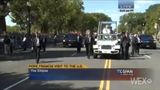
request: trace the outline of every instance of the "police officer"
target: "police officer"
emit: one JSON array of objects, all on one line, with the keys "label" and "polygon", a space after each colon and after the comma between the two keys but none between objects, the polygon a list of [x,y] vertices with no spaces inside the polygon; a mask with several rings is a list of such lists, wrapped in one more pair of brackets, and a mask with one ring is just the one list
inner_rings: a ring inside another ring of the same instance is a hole
[{"label": "police officer", "polygon": [[91,42],[92,37],[91,36],[90,30],[88,30],[86,31],[85,42],[86,54],[88,58],[89,59],[90,59],[91,51],[92,47]]},{"label": "police officer", "polygon": [[81,52],[82,42],[82,38],[80,34],[81,33],[77,33],[77,40],[75,41],[77,41],[76,45],[77,43],[76,47],[77,45],[77,53],[80,53]]},{"label": "police officer", "polygon": [[124,33],[121,39],[122,53],[123,58],[125,59],[129,59],[129,51],[130,41],[128,33],[126,31],[125,35]]}]

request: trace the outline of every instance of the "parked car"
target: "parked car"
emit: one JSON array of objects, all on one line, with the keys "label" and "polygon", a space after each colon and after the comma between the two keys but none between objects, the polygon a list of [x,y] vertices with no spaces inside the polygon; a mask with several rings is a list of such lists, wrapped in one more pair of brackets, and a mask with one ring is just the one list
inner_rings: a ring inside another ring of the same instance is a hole
[{"label": "parked car", "polygon": [[141,43],[140,47],[143,48],[151,48],[156,49],[156,43],[152,35],[140,35],[139,38],[140,36]]},{"label": "parked car", "polygon": [[68,33],[70,34],[66,34],[63,40],[63,46],[66,47],[76,47],[77,41],[76,43],[77,38],[76,34]]}]

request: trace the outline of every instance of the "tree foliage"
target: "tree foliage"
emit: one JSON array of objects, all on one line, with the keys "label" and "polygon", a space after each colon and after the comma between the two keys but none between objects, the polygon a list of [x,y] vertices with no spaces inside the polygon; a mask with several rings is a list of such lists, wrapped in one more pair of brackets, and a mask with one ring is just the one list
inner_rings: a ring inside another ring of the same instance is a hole
[{"label": "tree foliage", "polygon": [[156,30],[154,27],[155,23],[159,23],[160,26],[160,4],[155,4],[153,5],[152,5],[147,9],[145,13],[132,13],[126,14],[120,17],[120,21],[119,30],[124,31],[128,30],[129,31],[135,33],[144,31],[147,34],[152,34],[152,35],[158,32]]},{"label": "tree foliage", "polygon": [[146,17],[145,15],[146,21],[146,25],[145,29],[146,27],[146,32],[149,33],[153,34],[156,33],[156,29],[154,27],[155,23],[159,23],[160,25],[160,4],[154,4],[156,5],[151,5],[146,11]]},{"label": "tree foliage", "polygon": [[[0,0],[0,34],[4,31],[6,31],[6,24],[5,17],[8,15],[9,11],[9,4],[7,3],[11,0]],[[2,31],[2,32],[1,33],[1,31]]]},{"label": "tree foliage", "polygon": [[7,26],[7,32],[19,32],[20,28],[19,26]]},{"label": "tree foliage", "polygon": [[90,29],[92,31],[97,31],[98,26],[98,22],[101,21],[111,21],[111,18],[108,16],[102,13],[85,13],[83,16],[83,22],[82,20],[83,26],[83,30]]},{"label": "tree foliage", "polygon": [[130,14],[126,14],[120,17],[120,21],[119,30],[124,32],[124,31],[128,30],[126,31],[134,33],[141,32],[145,29],[143,28],[145,24],[145,16],[144,18],[145,14],[143,13],[128,13]]},{"label": "tree foliage", "polygon": [[[52,32],[59,33],[73,31],[84,31],[85,29],[89,29],[93,30],[97,27],[98,23],[98,21],[105,20],[111,20],[111,18],[104,14],[100,13],[84,13],[83,10],[84,9],[82,0],[30,0],[31,5],[30,10],[31,8],[31,19],[32,29],[36,29],[42,32]],[[26,4],[27,0],[13,0],[15,1],[11,2],[11,15],[14,17],[13,22],[14,22],[21,26],[20,27],[25,29],[27,27],[28,9],[27,5]]]}]

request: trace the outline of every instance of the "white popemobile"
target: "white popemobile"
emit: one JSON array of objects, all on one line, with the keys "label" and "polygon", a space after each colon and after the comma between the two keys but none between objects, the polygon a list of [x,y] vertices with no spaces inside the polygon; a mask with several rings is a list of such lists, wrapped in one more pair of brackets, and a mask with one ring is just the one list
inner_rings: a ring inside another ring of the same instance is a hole
[{"label": "white popemobile", "polygon": [[[104,22],[99,22],[98,30],[97,34],[97,38],[95,40],[96,42],[94,46],[93,44],[93,49],[94,55],[93,53],[94,58],[97,58],[98,55],[108,55],[106,54],[112,55],[116,55],[120,56],[120,40],[117,28],[117,22],[112,22],[114,21],[110,22],[106,22],[102,21]],[[116,24],[116,28],[115,28],[116,30],[114,34],[112,30],[111,24]],[[105,28],[102,28],[103,27]]]}]

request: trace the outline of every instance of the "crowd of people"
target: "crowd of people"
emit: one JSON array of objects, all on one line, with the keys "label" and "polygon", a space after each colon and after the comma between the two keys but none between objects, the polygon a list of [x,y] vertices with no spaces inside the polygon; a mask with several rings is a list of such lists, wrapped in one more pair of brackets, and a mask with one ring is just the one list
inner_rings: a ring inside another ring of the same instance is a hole
[{"label": "crowd of people", "polygon": [[[120,45],[121,49],[120,50],[121,54],[121,58],[126,59],[124,60],[129,59],[130,56],[138,56],[139,54],[141,41],[139,37],[139,32],[138,34],[134,33],[136,34],[130,34],[127,32],[122,32],[121,35],[120,41]],[[88,58],[89,59],[92,54],[93,56],[93,44],[94,46],[96,36],[91,33],[90,30],[87,30],[85,35],[83,39],[84,39],[84,43],[86,50],[86,55]],[[82,45],[82,40],[82,36],[77,35],[77,53],[79,53],[81,49],[80,45]],[[81,39],[79,39],[80,37]],[[130,50],[132,51],[129,51]]]},{"label": "crowd of people", "polygon": [[13,54],[13,50],[16,49],[23,49],[24,52],[25,50],[26,52],[27,48],[31,48],[32,50],[36,52],[37,59],[37,63],[39,62],[40,50],[43,50],[44,53],[46,50],[47,37],[46,34],[38,33],[26,34],[20,33],[22,34],[18,33],[6,33],[6,32],[2,35],[4,35],[3,42],[4,47],[3,50],[4,48],[3,52],[4,50],[4,55],[11,55]]},{"label": "crowd of people", "polygon": [[23,34],[15,33],[4,33],[3,35],[4,39],[3,37],[4,49],[4,54],[7,55],[12,55],[13,54],[13,50],[19,48],[21,48],[22,44],[23,44],[21,40],[22,40],[23,36]]},{"label": "crowd of people", "polygon": [[[40,54],[40,50],[46,51],[47,37],[47,35],[45,34],[40,33],[24,34],[11,34],[5,33],[4,36],[4,41],[3,39],[4,45],[4,54],[7,55],[11,55],[13,54],[13,50],[15,47],[16,45],[17,49],[19,47],[23,48],[24,52],[28,47],[32,48],[33,51],[36,52],[36,56],[37,58],[36,62],[39,63]],[[120,41],[121,51],[121,55],[123,59],[129,59],[131,53],[131,57],[132,56],[139,55],[140,44],[141,42],[139,37],[139,33],[137,34],[130,34],[126,32],[123,32],[121,35]],[[75,34],[77,35],[77,41],[76,39],[77,44],[76,49],[77,47],[77,53],[81,53],[82,43],[85,45],[86,51],[86,55],[90,60],[90,56],[93,55],[93,46],[95,42],[96,35],[92,34],[90,30],[86,30],[85,36],[83,36],[79,33]],[[130,54],[129,51],[131,46],[131,52]]]},{"label": "crowd of people", "polygon": [[[130,54],[132,56],[136,56],[140,54],[139,52],[140,50],[141,41],[139,36],[139,32],[138,34],[134,33],[136,34],[130,34],[127,32],[123,32],[121,36],[121,42],[120,40],[121,44],[122,58],[125,59],[129,59]],[[131,47],[131,53],[129,53],[129,47]]]}]

